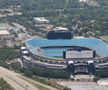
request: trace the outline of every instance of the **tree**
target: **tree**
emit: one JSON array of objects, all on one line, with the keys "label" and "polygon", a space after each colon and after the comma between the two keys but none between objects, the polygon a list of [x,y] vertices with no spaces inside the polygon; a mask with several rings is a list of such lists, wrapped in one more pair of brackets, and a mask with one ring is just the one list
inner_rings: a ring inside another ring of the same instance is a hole
[{"label": "tree", "polygon": [[4,61],[0,61],[0,66],[2,66],[9,69],[9,64],[8,64]]},{"label": "tree", "polygon": [[63,90],[71,90],[71,88],[66,87],[65,86]]},{"label": "tree", "polygon": [[17,61],[15,62],[13,62],[9,65],[15,70],[19,70],[23,67],[21,67],[21,63]]}]

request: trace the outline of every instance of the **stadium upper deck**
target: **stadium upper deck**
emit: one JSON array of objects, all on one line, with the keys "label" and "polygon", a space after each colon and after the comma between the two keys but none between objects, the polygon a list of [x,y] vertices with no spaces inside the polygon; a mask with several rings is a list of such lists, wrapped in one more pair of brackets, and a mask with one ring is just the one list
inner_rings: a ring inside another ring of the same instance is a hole
[{"label": "stadium upper deck", "polygon": [[[69,39],[65,40],[67,39],[61,39],[63,40],[57,39],[58,40],[54,39],[53,40],[43,39],[39,39],[33,38],[28,40],[25,42],[25,43],[30,52],[34,53],[32,54],[37,54],[38,50],[39,51],[45,51],[46,53],[50,52],[48,50],[50,50],[51,51],[50,49],[46,49],[46,50],[43,49],[41,50],[41,48],[48,47],[52,47],[56,46],[59,47],[64,46],[68,47],[71,46],[75,46],[84,47],[90,49],[97,52],[95,53],[100,56],[102,58],[108,57],[108,45],[106,43],[99,39],[95,38],[77,38]],[[56,48],[56,50],[54,49],[51,50],[54,51],[52,50],[56,51],[57,50],[57,51],[62,52],[67,49],[65,48],[66,49],[62,48],[58,48],[58,51]],[[46,54],[49,56],[54,56],[51,54]],[[60,55],[61,57],[61,53],[59,53],[55,55]]]}]

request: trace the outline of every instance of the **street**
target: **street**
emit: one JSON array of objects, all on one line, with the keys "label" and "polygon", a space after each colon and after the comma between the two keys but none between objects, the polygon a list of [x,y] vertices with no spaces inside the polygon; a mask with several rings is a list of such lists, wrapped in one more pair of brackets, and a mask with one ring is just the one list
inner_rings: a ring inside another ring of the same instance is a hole
[{"label": "street", "polygon": [[[31,82],[36,83],[36,85],[38,85],[44,88],[47,88],[47,90],[58,90],[52,87],[41,83],[33,80],[25,77],[19,74],[9,70],[0,66],[0,78],[4,78],[5,81],[9,84],[16,90],[41,90],[38,88],[36,88],[36,86],[31,84],[30,81]],[[29,80],[30,82],[28,82]]]}]

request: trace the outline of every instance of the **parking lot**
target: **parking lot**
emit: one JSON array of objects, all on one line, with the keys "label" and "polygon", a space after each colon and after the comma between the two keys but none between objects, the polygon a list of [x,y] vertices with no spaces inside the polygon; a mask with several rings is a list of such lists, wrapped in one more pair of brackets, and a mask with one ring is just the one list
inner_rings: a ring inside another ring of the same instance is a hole
[{"label": "parking lot", "polygon": [[[64,86],[67,87],[71,88],[73,90],[108,90],[108,79],[103,79],[99,80],[99,82],[98,83],[94,82],[91,80],[93,77],[92,75],[91,77],[88,75],[77,75],[76,74],[75,79],[74,81],[60,81],[58,82],[59,84]],[[106,85],[106,83],[107,83],[107,84]]]},{"label": "parking lot", "polygon": [[60,82],[57,82],[60,84],[66,87],[68,87],[72,89],[73,90],[108,90],[108,86],[100,85],[96,84],[98,83],[92,82],[78,82],[66,81],[62,82],[64,81]]}]

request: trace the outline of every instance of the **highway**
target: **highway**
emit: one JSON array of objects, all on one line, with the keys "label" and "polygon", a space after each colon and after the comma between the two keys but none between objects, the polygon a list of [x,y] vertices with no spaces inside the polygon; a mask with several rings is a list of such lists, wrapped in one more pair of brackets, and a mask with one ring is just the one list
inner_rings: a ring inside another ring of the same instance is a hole
[{"label": "highway", "polygon": [[[0,66],[0,78],[4,78],[5,81],[9,84],[16,90],[41,90],[39,88],[35,88],[37,87],[35,86],[30,83],[31,82],[35,83],[35,84],[40,86],[41,87],[47,88],[49,90],[57,90],[57,89],[47,85],[41,83],[28,78],[21,75],[12,71]],[[28,82],[29,80],[30,82]]]},{"label": "highway", "polygon": [[38,89],[24,80],[22,78],[18,77],[18,74],[11,71],[2,67],[0,67],[0,76],[2,79],[3,77],[6,82],[7,80],[7,84],[8,83],[16,90],[38,90]]}]

